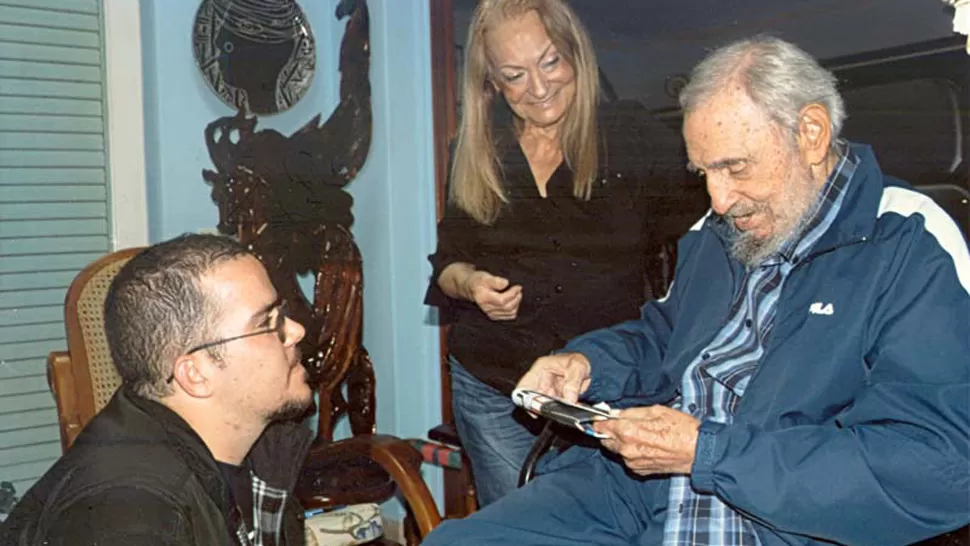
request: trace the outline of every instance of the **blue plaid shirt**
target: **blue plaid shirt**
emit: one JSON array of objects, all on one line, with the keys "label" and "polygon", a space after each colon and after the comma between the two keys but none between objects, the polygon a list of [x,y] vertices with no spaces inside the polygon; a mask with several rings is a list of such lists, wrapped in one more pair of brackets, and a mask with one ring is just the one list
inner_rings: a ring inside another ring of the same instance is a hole
[{"label": "blue plaid shirt", "polygon": [[[782,286],[801,256],[805,255],[833,222],[840,209],[846,189],[859,161],[844,142],[839,142],[843,155],[825,183],[816,203],[816,211],[806,224],[799,236],[793,237],[774,255],[767,258],[761,265],[747,270],[745,279],[733,302],[727,323],[686,369],[681,382],[681,395],[671,406],[701,419],[726,424],[732,423],[736,409],[759,363],[772,330]],[[689,475],[671,477],[663,546],[715,545],[738,546],[760,545],[760,541],[751,522],[715,496],[696,493],[691,487]],[[728,240],[733,236],[731,227],[721,218],[708,219],[710,226]]]}]

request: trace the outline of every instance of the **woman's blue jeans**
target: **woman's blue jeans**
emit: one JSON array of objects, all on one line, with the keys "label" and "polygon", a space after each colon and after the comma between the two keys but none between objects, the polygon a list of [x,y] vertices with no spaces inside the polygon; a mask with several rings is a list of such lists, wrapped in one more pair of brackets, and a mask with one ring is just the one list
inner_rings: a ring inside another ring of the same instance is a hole
[{"label": "woman's blue jeans", "polygon": [[452,382],[452,401],[457,430],[465,453],[470,461],[480,508],[488,505],[516,488],[520,470],[537,435],[529,429],[536,427],[531,418],[514,405],[510,397],[475,378],[453,357],[449,356]]}]

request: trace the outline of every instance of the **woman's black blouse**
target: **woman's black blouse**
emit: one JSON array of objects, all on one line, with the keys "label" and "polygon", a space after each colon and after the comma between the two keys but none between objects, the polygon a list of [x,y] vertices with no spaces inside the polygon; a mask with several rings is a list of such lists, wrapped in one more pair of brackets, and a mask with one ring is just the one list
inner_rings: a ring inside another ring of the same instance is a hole
[{"label": "woman's black blouse", "polygon": [[[497,113],[494,131],[509,202],[492,226],[479,224],[451,204],[438,226],[437,252],[429,257],[434,268],[425,303],[439,307],[442,321],[451,325],[448,334],[448,351],[475,377],[507,394],[537,358],[560,348],[572,337],[637,317],[645,296],[645,263],[649,246],[676,239],[702,214],[707,201],[703,191],[684,174],[686,161],[679,135],[650,118],[641,108],[611,105],[600,109],[600,171],[588,202],[572,195],[572,171],[564,162],[547,181],[547,198],[540,197],[525,157],[511,130],[511,114],[506,108]],[[472,302],[449,298],[438,288],[437,279],[443,269],[454,262],[466,262],[523,287],[523,298],[515,321],[492,321]]]}]

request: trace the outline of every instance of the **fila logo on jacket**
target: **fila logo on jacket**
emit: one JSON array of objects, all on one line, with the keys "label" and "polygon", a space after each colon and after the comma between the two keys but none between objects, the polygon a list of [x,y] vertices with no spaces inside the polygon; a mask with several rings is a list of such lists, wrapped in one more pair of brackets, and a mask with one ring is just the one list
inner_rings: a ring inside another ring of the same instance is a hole
[{"label": "fila logo on jacket", "polygon": [[815,302],[810,305],[809,312],[815,315],[823,315],[830,316],[834,314],[834,307],[832,303],[823,304],[822,302]]}]

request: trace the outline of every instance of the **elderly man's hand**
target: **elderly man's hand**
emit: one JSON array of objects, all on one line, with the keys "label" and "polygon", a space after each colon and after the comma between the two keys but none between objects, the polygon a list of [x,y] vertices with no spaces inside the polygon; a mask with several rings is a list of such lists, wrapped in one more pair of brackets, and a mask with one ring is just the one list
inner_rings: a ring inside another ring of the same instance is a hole
[{"label": "elderly man's hand", "polygon": [[516,388],[531,390],[556,397],[562,398],[570,402],[576,402],[580,396],[589,388],[591,368],[588,359],[580,353],[563,353],[538,358],[531,368],[519,381]]},{"label": "elderly man's hand", "polygon": [[595,423],[593,429],[609,437],[601,441],[603,446],[621,456],[630,470],[641,476],[657,474],[689,474],[693,463],[700,422],[692,416],[665,406],[651,406],[622,410],[616,419]]}]

